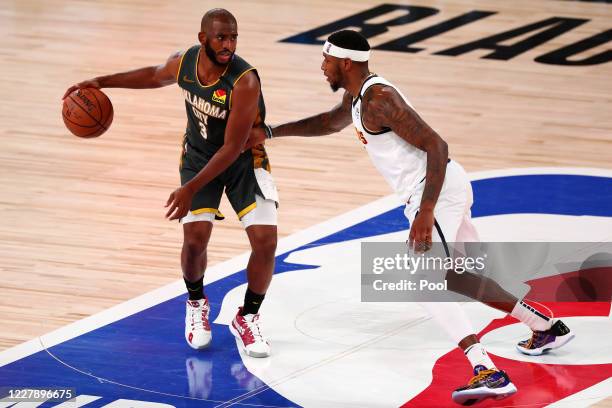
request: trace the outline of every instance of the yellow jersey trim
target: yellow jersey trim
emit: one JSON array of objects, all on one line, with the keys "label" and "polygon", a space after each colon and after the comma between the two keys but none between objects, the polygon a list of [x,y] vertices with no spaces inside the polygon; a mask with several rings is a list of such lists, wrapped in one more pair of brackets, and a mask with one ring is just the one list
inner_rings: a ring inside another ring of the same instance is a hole
[{"label": "yellow jersey trim", "polygon": [[183,61],[185,56],[187,52],[185,50],[182,55],[180,61],[176,77],[177,79],[177,83],[180,79],[180,74],[182,66]]},{"label": "yellow jersey trim", "polygon": [[232,62],[230,61],[227,65],[224,71],[219,77],[216,81],[209,85],[204,85],[199,81],[198,70],[200,52],[202,48],[200,47],[196,58],[195,71],[195,78],[198,85],[203,88],[209,88],[215,86],[226,73],[228,69]]},{"label": "yellow jersey trim", "polygon": [[182,139],[179,160],[179,170],[182,170],[183,164],[183,158],[185,154],[186,148],[187,139],[187,135],[185,133]]},{"label": "yellow jersey trim", "polygon": [[255,201],[254,203],[253,203],[242,210],[237,214],[239,219],[240,219],[244,216],[251,211],[256,208],[257,204]]},{"label": "yellow jersey trim", "polygon": [[256,69],[254,67],[250,67],[252,68],[249,68],[239,75],[235,81],[234,82],[232,88],[232,92],[230,93],[229,104],[229,109],[231,109],[232,103],[232,101],[233,89],[238,81],[247,73]]}]

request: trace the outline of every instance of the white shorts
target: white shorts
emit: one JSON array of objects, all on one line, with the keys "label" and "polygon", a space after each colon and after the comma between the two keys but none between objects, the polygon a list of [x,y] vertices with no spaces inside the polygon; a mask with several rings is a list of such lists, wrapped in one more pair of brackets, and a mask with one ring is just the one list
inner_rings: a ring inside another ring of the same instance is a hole
[{"label": "white shorts", "polygon": [[[436,205],[434,209],[434,215],[436,223],[432,232],[432,241],[454,243],[475,242],[479,241],[478,233],[471,220],[471,207],[473,203],[473,193],[469,179],[463,167],[452,159],[447,165],[445,180]],[[405,208],[404,213],[411,225],[419,209],[425,182],[423,182],[411,197]]]},{"label": "white shorts", "polygon": [[[277,210],[276,201],[267,199],[265,199],[259,195],[256,195],[256,206],[240,219],[242,224],[245,229],[252,225],[277,225]],[[194,222],[213,222],[215,219],[215,213],[211,212],[205,212],[197,214],[194,214],[190,211],[186,216],[182,218],[180,222],[183,224]]]}]

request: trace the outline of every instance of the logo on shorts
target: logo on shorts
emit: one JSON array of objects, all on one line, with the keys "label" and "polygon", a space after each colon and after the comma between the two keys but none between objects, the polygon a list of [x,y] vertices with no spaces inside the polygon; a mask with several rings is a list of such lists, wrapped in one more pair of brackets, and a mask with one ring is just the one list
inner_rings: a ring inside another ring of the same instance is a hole
[{"label": "logo on shorts", "polygon": [[212,98],[213,101],[221,104],[225,104],[227,94],[225,90],[221,89],[218,89],[214,91]]}]

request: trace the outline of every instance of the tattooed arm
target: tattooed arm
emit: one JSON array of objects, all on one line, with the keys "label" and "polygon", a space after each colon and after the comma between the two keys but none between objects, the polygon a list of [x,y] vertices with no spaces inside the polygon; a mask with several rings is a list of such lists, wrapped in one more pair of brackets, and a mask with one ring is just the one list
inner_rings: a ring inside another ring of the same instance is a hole
[{"label": "tattooed arm", "polygon": [[347,126],[351,123],[351,105],[352,99],[349,93],[345,92],[342,101],[329,111],[300,120],[279,125],[271,128],[272,134],[274,138],[284,136],[320,136],[327,135],[338,132]]},{"label": "tattooed arm", "polygon": [[393,87],[375,85],[368,89],[363,97],[362,105],[363,115],[363,122],[368,129],[375,131],[385,128],[390,128],[399,136],[412,145],[427,153],[426,181],[420,205],[419,213],[411,228],[410,241],[412,245],[413,241],[431,243],[431,235],[434,222],[433,211],[439,196],[444,181],[448,156],[448,148],[446,142],[430,127],[417,114],[403,99]]}]

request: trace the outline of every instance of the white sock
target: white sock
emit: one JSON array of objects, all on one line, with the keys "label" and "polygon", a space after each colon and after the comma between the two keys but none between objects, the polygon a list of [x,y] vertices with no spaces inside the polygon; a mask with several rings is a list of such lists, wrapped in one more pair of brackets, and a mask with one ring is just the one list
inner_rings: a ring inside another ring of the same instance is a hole
[{"label": "white sock", "polygon": [[520,300],[515,306],[511,313],[511,316],[516,318],[527,325],[532,331],[545,331],[551,328],[554,319],[548,317],[533,307]]},{"label": "white sock", "polygon": [[452,302],[422,302],[424,303],[419,303],[432,317],[440,327],[444,329],[455,345],[457,344],[466,337],[475,333],[473,328],[465,312],[458,303]]},{"label": "white sock", "polygon": [[481,365],[488,369],[496,369],[494,364],[488,355],[481,343],[477,343],[468,347],[464,352],[466,356],[470,362],[474,369],[477,365]]}]

